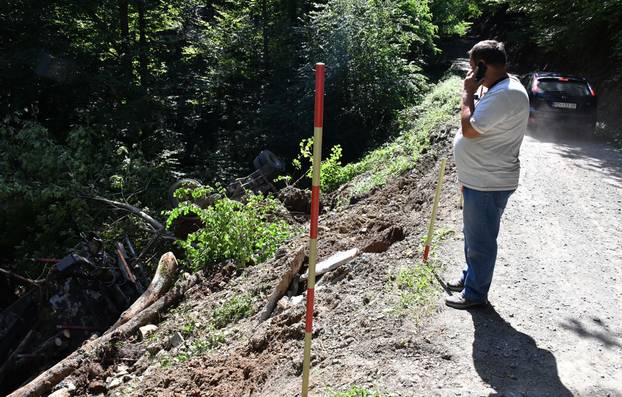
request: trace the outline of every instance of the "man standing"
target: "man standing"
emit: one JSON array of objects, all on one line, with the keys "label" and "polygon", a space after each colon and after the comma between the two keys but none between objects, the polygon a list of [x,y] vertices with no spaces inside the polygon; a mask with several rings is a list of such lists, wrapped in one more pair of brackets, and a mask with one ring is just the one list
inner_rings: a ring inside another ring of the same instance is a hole
[{"label": "man standing", "polygon": [[[529,99],[524,87],[517,79],[508,75],[506,68],[506,55],[503,43],[492,40],[478,42],[469,52],[471,69],[464,81],[461,108],[461,129],[456,135],[454,142],[454,155],[459,181],[462,185],[464,198],[463,215],[466,266],[461,277],[447,283],[447,288],[458,293],[446,298],[446,305],[460,309],[486,304],[497,255],[497,240],[502,213],[510,196],[517,187],[520,173],[519,150],[526,130],[529,112]],[[475,106],[474,95],[480,85],[488,89]]]}]

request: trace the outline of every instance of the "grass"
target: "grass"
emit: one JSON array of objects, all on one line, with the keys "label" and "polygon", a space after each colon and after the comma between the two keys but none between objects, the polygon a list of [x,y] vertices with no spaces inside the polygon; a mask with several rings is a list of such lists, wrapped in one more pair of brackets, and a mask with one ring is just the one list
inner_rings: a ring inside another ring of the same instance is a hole
[{"label": "grass", "polygon": [[398,272],[395,281],[397,288],[401,291],[398,306],[399,309],[409,309],[415,307],[426,308],[436,297],[438,293],[438,288],[434,273],[440,266],[434,261],[429,261],[428,263],[418,262],[413,267],[401,268]]},{"label": "grass", "polygon": [[240,319],[250,316],[252,313],[252,298],[247,295],[236,295],[219,307],[214,310],[213,315],[213,326],[218,329],[226,327],[229,324]]},{"label": "grass", "polygon": [[[441,289],[434,274],[443,271],[443,265],[436,257],[437,248],[441,242],[454,234],[453,230],[445,228],[437,228],[434,233],[431,242],[431,255],[427,263],[418,260],[413,266],[401,268],[395,277],[395,286],[399,291],[399,300],[397,306],[398,311],[407,310],[417,308],[417,316],[421,317],[430,311]],[[422,255],[425,239],[423,235],[419,249],[419,256]]]},{"label": "grass", "polygon": [[421,104],[403,112],[401,117],[403,133],[396,138],[377,149],[370,152],[358,162],[344,165],[341,172],[348,176],[348,180],[355,179],[350,192],[350,197],[365,195],[375,188],[382,187],[393,178],[415,167],[418,160],[425,151],[430,148],[430,137],[438,133],[449,125],[456,126],[458,121],[456,115],[459,104],[459,90],[461,86],[461,79],[453,76],[436,85],[425,97]]}]

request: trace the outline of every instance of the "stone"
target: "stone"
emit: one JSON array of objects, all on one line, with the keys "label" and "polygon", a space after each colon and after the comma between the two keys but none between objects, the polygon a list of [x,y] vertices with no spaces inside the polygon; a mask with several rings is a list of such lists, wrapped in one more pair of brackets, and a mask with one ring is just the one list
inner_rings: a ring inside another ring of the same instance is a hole
[{"label": "stone", "polygon": [[48,397],[71,397],[71,394],[67,388],[62,388],[48,395]]},{"label": "stone", "polygon": [[110,382],[107,383],[107,387],[109,390],[118,387],[123,384],[123,381],[119,378],[112,378]]},{"label": "stone", "polygon": [[141,337],[142,340],[144,340],[151,334],[155,332],[158,328],[156,325],[152,324],[147,324],[147,325],[140,327],[139,330]]},{"label": "stone", "polygon": [[175,332],[169,339],[169,345],[174,348],[178,347],[183,344],[185,340],[181,334],[180,332]]}]

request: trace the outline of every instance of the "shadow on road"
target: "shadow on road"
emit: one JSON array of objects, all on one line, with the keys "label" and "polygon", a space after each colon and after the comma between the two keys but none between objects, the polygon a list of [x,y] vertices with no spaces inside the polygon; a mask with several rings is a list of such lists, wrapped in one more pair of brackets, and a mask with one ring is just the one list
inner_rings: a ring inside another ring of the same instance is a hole
[{"label": "shadow on road", "polygon": [[541,142],[552,143],[559,151],[562,156],[569,159],[578,160],[583,160],[575,163],[578,167],[595,171],[604,176],[611,178],[614,185],[622,188],[622,151],[615,148],[601,140],[596,138],[589,138],[579,136],[575,133],[558,129],[552,129],[545,131],[529,131],[527,135]]},{"label": "shadow on road", "polygon": [[593,339],[603,344],[608,348],[622,347],[622,345],[618,340],[619,337],[613,332],[598,318],[593,318],[592,323],[596,325],[601,329],[593,330],[593,324],[591,327],[585,325],[577,319],[567,319],[565,323],[561,323],[562,327],[571,331],[583,338],[588,338]]},{"label": "shadow on road", "polygon": [[550,351],[537,347],[533,338],[516,330],[498,314],[492,305],[482,309],[469,310],[474,324],[473,358],[474,366],[482,380],[490,385],[500,395],[510,396],[515,395],[569,397],[574,396],[560,381],[557,370],[557,364],[554,356]]}]

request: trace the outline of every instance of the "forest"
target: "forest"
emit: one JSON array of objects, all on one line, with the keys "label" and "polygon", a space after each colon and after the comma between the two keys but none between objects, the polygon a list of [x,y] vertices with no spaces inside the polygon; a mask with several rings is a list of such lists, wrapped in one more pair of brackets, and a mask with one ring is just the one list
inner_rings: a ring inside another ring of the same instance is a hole
[{"label": "forest", "polygon": [[[166,192],[173,181],[188,176],[212,184],[250,173],[254,156],[268,148],[289,163],[298,155],[301,140],[312,136],[313,64],[323,61],[327,66],[324,152],[339,144],[338,161],[350,162],[393,137],[400,128],[402,110],[417,103],[449,66],[442,50],[456,40],[467,37],[504,39],[516,72],[556,66],[594,78],[597,90],[618,82],[622,74],[622,5],[620,1],[432,0],[183,0],[101,0],[67,1],[3,0],[0,6],[0,244],[2,265],[33,277],[41,270],[31,260],[36,257],[61,257],[78,241],[80,233],[93,230],[112,235],[122,235],[132,221],[110,219],[110,212],[84,197],[100,196],[129,203],[158,216],[166,209]],[[620,129],[606,128],[601,133],[614,140],[620,137]]]}]

